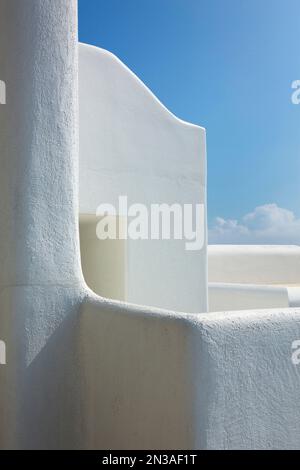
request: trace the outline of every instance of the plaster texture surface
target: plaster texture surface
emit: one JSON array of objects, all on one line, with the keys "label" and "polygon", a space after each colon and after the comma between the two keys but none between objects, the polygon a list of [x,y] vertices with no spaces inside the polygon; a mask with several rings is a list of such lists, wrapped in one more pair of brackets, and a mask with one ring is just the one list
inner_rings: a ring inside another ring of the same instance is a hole
[{"label": "plaster texture surface", "polygon": [[[118,59],[108,51],[80,43],[79,50],[80,141],[80,214],[95,214],[100,203],[111,203],[118,209],[118,199],[122,194],[127,196],[129,205],[135,203],[144,204],[150,212],[151,204],[204,204],[206,209],[206,142],[204,129],[178,119],[165,108],[143,83]],[[207,311],[207,287],[206,216],[203,225],[205,240],[203,249],[196,251],[185,251],[185,240],[128,240],[126,271],[127,287],[127,301],[139,304],[193,312]]]},{"label": "plaster texture surface", "polygon": [[[213,313],[197,315],[135,306],[126,302],[109,301],[94,294],[84,283],[81,271],[78,229],[77,76],[77,8],[74,0],[0,0],[0,70],[7,87],[7,104],[0,108],[0,207],[1,225],[0,248],[0,335],[7,345],[7,366],[0,366],[0,449],[141,449],[237,449],[300,448],[300,409],[298,404],[300,369],[291,362],[291,344],[300,337],[300,310],[295,308],[258,311]],[[195,146],[199,145],[199,130],[195,129]],[[175,131],[175,139],[180,146],[181,139]],[[105,173],[114,181],[113,171]]]},{"label": "plaster texture surface", "polygon": [[216,313],[198,315],[182,314],[105,302],[92,294],[83,304],[81,319],[81,356],[85,364],[83,394],[86,398],[84,414],[87,418],[85,433],[87,448],[133,449],[287,449],[300,449],[300,414],[297,398],[299,392],[300,368],[292,363],[292,342],[300,336],[300,311],[296,309],[282,309]]},{"label": "plaster texture surface", "polygon": [[1,392],[0,409],[0,448],[65,447],[78,445],[79,419],[77,386],[78,366],[75,361],[76,318],[83,293],[83,280],[81,272],[79,248],[77,186],[78,173],[77,162],[78,81],[77,40],[77,2],[72,0],[1,0],[0,5],[0,64],[1,78],[6,84],[6,104],[0,108],[0,192],[0,213],[1,221],[0,254],[1,269],[0,278],[0,331],[7,345],[7,365],[0,369]]}]

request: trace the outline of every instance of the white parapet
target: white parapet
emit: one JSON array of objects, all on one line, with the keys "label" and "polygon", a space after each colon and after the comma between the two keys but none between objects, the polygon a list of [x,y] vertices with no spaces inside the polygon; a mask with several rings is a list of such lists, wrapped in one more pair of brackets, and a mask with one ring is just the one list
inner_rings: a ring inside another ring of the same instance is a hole
[{"label": "white parapet", "polygon": [[285,308],[289,308],[289,298],[288,289],[285,287],[263,285],[245,284],[209,283],[209,312],[257,309]]},{"label": "white parapet", "polygon": [[300,366],[293,359],[293,354],[300,358],[300,352],[294,350],[295,340],[300,340],[300,309],[282,309],[188,315],[130,306],[123,303],[109,303],[91,295],[83,305],[81,319],[80,354],[85,365],[83,387],[85,423],[84,447],[91,449],[260,449],[300,449],[300,410],[297,399],[300,381]]},{"label": "white parapet", "polygon": [[209,304],[209,311],[230,310],[241,310],[262,308],[295,307],[300,307],[300,246],[285,246],[237,245],[209,245],[208,254]]},{"label": "white parapet", "polygon": [[209,282],[238,283],[272,285],[300,285],[300,246],[272,245],[209,245],[208,252],[209,259],[208,278]]},{"label": "white parapet", "polygon": [[[193,252],[186,249],[186,238],[163,240],[161,234],[158,240],[127,240],[127,259],[124,275],[127,285],[126,300],[133,303],[196,313],[207,311],[206,193],[206,146],[205,129],[180,120],[164,107],[148,88],[117,57],[105,50],[80,43],[79,52],[80,141],[80,213],[95,216],[98,206],[103,203],[111,204],[118,210],[120,196],[127,196],[128,205],[136,204],[143,205],[150,215],[152,204],[179,205],[183,209],[185,203],[193,206],[193,227],[196,227],[195,212],[196,204],[204,205],[204,218],[197,224],[203,233],[204,245]],[[85,276],[91,278],[87,263],[83,256]],[[107,292],[103,287],[95,293],[107,296]],[[99,252],[103,251],[99,242]],[[170,217],[172,230],[172,211]]]}]

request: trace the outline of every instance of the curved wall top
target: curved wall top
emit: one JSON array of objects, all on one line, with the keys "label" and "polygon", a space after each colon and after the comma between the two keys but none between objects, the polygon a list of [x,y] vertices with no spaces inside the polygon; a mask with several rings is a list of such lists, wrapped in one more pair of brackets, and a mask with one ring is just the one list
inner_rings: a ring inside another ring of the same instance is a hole
[{"label": "curved wall top", "polygon": [[[80,214],[95,214],[100,203],[111,203],[118,209],[118,198],[122,195],[128,196],[128,204],[139,203],[145,204],[150,211],[150,204],[201,203],[206,204],[206,163],[205,132],[203,128],[185,122],[177,118],[165,108],[144,84],[113,54],[93,46],[80,44],[79,51],[80,142]],[[128,241],[127,287],[127,300],[136,303],[192,312],[205,311],[207,306],[206,281],[206,224],[205,220],[205,245],[201,251],[185,251],[185,240],[157,241]]]}]

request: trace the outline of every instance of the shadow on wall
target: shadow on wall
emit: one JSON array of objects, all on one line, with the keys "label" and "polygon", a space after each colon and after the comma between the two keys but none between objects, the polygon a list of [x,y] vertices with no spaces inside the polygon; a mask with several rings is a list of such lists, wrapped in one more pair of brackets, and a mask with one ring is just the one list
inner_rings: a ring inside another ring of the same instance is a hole
[{"label": "shadow on wall", "polygon": [[[0,403],[0,449],[60,449],[61,447],[73,449],[79,448],[82,441],[81,428],[81,388],[80,375],[82,360],[78,354],[78,345],[81,302],[86,293],[78,286],[68,287],[48,286],[25,286],[1,290],[2,304],[8,304],[10,315],[3,314],[3,309],[0,310],[1,335],[5,338],[6,348],[6,364],[0,367],[1,398]],[[22,312],[20,308],[20,298],[22,302]]]},{"label": "shadow on wall", "polygon": [[[97,294],[103,297],[115,300],[127,300],[126,284],[127,278],[126,268],[127,252],[127,245],[126,240],[117,239],[115,240],[111,239],[101,240],[97,237],[97,225],[101,218],[91,215],[80,215],[79,221],[80,233],[80,239],[81,259],[83,274],[87,285]],[[117,217],[116,226],[118,228],[121,222]]]}]

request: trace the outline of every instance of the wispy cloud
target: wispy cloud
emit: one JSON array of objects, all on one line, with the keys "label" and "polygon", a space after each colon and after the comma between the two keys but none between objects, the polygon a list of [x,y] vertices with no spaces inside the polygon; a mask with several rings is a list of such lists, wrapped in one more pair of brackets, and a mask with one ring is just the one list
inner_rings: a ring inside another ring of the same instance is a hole
[{"label": "wispy cloud", "polygon": [[243,216],[240,220],[224,219],[220,217],[216,218],[213,225],[209,231],[209,243],[214,244],[222,243],[243,244],[300,244],[300,219],[296,218],[295,214],[291,211],[287,209],[279,207],[274,203],[257,206],[253,211]]}]

